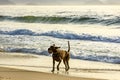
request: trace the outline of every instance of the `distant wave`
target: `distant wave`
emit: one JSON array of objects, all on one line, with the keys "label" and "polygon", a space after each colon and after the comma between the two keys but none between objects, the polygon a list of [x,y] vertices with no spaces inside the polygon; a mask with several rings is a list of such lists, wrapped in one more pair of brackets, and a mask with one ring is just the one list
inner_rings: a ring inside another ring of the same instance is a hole
[{"label": "distant wave", "polygon": [[65,39],[77,40],[81,40],[96,41],[107,42],[120,43],[120,37],[119,36],[115,37],[108,37],[98,36],[87,34],[82,33],[84,34],[78,34],[70,32],[64,31],[53,31],[43,32],[37,33],[27,29],[16,29],[18,30],[8,31],[4,31],[0,30],[0,34],[5,35],[23,35],[38,36],[46,36],[58,38]]},{"label": "distant wave", "polygon": [[23,22],[28,23],[44,23],[59,24],[66,24],[70,23],[81,24],[96,24],[111,25],[119,25],[120,23],[120,17],[119,16],[115,16],[115,17],[109,19],[105,19],[96,15],[96,17],[94,16],[95,17],[89,16],[84,16],[70,17],[55,16],[22,16],[18,17],[6,16],[0,16],[0,21],[8,20],[13,21]]},{"label": "distant wave", "polygon": [[46,51],[42,51],[32,48],[33,49],[25,48],[8,48],[4,50],[4,51],[8,52],[12,52],[25,53],[30,53],[40,55],[44,55],[48,56],[50,54]]},{"label": "distant wave", "polygon": [[[94,54],[90,55],[79,54],[79,55],[74,54],[74,52],[69,54],[71,55],[71,58],[75,59],[79,59],[93,61],[97,61],[111,63],[120,64],[120,57],[118,56],[114,56],[102,55],[98,55]],[[50,56],[51,55],[47,52],[49,51],[42,51],[32,48],[34,49],[22,48],[8,48],[4,51],[9,52],[18,52],[28,54],[26,53],[30,54],[28,53],[40,55]]]}]

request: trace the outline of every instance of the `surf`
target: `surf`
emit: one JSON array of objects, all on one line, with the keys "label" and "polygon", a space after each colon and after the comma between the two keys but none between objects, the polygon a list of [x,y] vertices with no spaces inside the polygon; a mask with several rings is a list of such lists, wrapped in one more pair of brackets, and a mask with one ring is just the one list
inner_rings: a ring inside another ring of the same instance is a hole
[{"label": "surf", "polygon": [[45,36],[57,38],[62,39],[78,40],[83,40],[92,41],[105,42],[120,43],[120,37],[119,36],[111,37],[106,37],[98,35],[85,34],[85,33],[80,34],[72,32],[64,31],[56,31],[58,30],[54,31],[42,32],[37,33],[39,32],[34,32],[28,29],[16,29],[18,30],[8,31],[4,31],[0,30],[0,34],[5,35],[14,35],[12,36],[18,35],[22,35],[37,36]]},{"label": "surf", "polygon": [[91,15],[76,16],[78,15],[72,16],[31,16],[33,15],[27,16],[7,16],[1,15],[0,17],[0,21],[7,21],[5,20],[10,21],[20,22],[27,23],[43,23],[58,24],[95,24],[108,25],[106,26],[113,25],[120,25],[120,16],[113,16],[115,17],[105,19],[103,15],[103,17],[101,17],[98,15],[89,16]]}]

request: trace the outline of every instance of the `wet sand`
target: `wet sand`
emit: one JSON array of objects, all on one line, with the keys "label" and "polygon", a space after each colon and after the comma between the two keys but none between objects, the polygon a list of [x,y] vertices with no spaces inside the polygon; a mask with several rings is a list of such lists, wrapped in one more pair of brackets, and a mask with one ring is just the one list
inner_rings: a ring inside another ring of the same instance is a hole
[{"label": "wet sand", "polygon": [[101,79],[96,79],[90,78],[92,79],[88,78],[74,77],[61,75],[52,73],[47,73],[39,72],[31,71],[16,69],[10,68],[0,67],[0,80],[99,80]]}]

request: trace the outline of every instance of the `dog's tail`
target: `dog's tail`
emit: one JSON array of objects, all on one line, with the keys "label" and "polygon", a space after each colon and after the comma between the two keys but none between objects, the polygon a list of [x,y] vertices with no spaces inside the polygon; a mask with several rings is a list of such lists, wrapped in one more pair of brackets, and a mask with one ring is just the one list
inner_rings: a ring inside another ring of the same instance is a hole
[{"label": "dog's tail", "polygon": [[68,52],[70,52],[70,44],[68,40]]}]

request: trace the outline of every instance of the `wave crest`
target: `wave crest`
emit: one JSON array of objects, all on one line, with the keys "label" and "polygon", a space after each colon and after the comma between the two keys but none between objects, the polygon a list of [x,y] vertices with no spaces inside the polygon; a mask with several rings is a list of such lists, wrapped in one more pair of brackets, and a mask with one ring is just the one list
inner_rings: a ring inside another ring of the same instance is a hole
[{"label": "wave crest", "polygon": [[43,32],[37,33],[27,29],[16,29],[18,30],[10,31],[1,31],[0,29],[0,34],[7,35],[23,35],[38,36],[47,36],[57,38],[65,39],[78,40],[83,40],[94,41],[109,42],[120,43],[120,37],[119,36],[117,37],[107,37],[101,36],[97,35],[99,36],[95,35],[97,36],[88,34],[81,33],[83,34],[77,34],[72,32],[62,31],[53,31]]},{"label": "wave crest", "polygon": [[66,24],[70,23],[81,24],[96,24],[111,25],[116,25],[120,24],[120,17],[118,16],[112,17],[114,18],[105,19],[104,17],[100,17],[96,15],[97,16],[80,16],[72,17],[68,17],[64,16],[66,17],[62,16],[19,16],[15,17],[9,16],[0,16],[0,21],[8,20],[13,21],[23,22],[28,23],[44,23],[59,24]]}]

